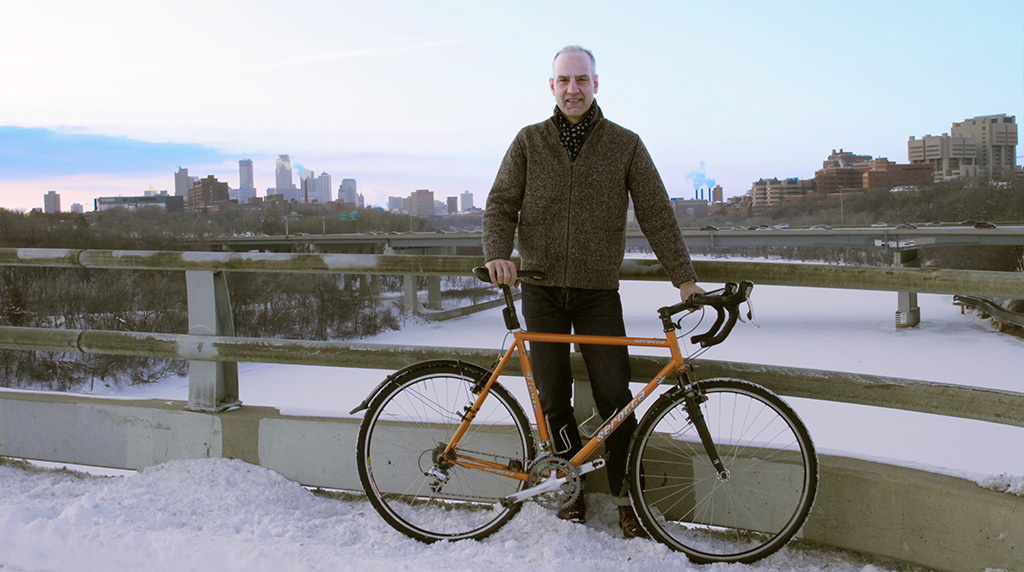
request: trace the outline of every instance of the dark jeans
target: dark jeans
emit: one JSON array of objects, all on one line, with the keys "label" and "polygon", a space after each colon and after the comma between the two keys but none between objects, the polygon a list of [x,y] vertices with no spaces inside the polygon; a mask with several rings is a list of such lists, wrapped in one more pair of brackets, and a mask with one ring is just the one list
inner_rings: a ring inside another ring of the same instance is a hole
[{"label": "dark jeans", "polygon": [[[535,332],[592,335],[625,336],[621,302],[618,291],[551,287],[522,284],[522,309],[528,331]],[[570,459],[582,446],[572,406],[573,381],[570,363],[570,349],[568,344],[531,342],[529,353],[543,411],[554,440],[557,455]],[[589,376],[596,406],[602,419],[606,420],[632,400],[628,384],[631,374],[628,351],[625,346],[584,345],[580,347]],[[608,480],[613,495],[623,496],[629,493],[623,486],[630,438],[636,426],[636,416],[631,414],[605,442]]]}]

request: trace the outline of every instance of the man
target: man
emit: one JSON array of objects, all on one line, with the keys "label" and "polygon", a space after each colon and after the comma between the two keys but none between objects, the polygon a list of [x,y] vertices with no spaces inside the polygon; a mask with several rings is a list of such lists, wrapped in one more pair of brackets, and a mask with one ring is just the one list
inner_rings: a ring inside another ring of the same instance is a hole
[{"label": "man", "polygon": [[[522,309],[529,331],[625,336],[617,278],[624,254],[626,215],[630,199],[643,232],[683,300],[700,289],[663,183],[643,143],[636,134],[606,119],[594,99],[599,87],[593,53],[579,46],[567,46],[556,54],[549,84],[557,106],[553,117],[522,129],[507,151],[488,197],[483,222],[483,248],[493,283],[513,285],[517,282],[516,266],[510,261],[517,229],[522,268],[544,271],[548,278],[542,283],[523,280]],[[556,454],[568,460],[582,447],[572,408],[572,380],[568,344],[531,343],[530,355],[544,413],[555,442]],[[582,345],[581,349],[587,368],[599,414],[606,420],[630,401],[630,367],[627,347]],[[632,414],[606,442],[607,469],[610,488],[620,499],[620,522],[625,537],[647,536],[627,502],[628,488],[624,482],[629,440],[637,421]],[[560,510],[559,517],[580,522],[586,519],[582,494],[576,501]]]}]

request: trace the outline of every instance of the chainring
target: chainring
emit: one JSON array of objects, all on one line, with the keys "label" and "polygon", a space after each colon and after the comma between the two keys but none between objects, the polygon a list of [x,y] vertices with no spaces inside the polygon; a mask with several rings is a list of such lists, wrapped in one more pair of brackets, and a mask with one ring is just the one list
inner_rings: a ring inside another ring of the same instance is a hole
[{"label": "chainring", "polygon": [[556,491],[545,492],[531,498],[543,507],[553,510],[558,510],[576,500],[582,492],[582,483],[580,469],[564,458],[549,455],[535,460],[530,466],[527,487],[538,485],[552,477],[564,476],[566,480]]}]

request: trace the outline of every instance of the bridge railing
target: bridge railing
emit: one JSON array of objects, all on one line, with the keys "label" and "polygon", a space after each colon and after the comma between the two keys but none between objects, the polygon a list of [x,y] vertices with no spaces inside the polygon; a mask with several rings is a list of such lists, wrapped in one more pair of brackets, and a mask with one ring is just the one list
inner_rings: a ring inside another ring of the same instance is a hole
[{"label": "bridge railing", "polygon": [[[0,348],[167,357],[191,360],[188,402],[121,400],[36,392],[0,391],[0,455],[132,469],[175,458],[230,456],[265,466],[307,485],[358,490],[354,467],[355,420],[290,417],[268,407],[241,406],[236,365],[238,361],[317,365],[394,370],[417,361],[444,356],[484,364],[492,362],[496,349],[423,347],[340,342],[245,338],[234,336],[224,272],[306,272],[417,275],[467,275],[482,261],[476,257],[442,256],[292,254],[16,249],[0,249],[0,265],[185,271],[188,292],[189,334],[0,327]],[[1023,498],[984,489],[962,479],[844,457],[822,456],[820,499],[802,537],[826,544],[880,554],[944,570],[1024,567],[1024,530],[1018,518],[1024,507]],[[783,395],[901,409],[1024,427],[1024,394],[923,381],[839,372],[696,359],[695,366],[700,377],[737,377],[760,383]],[[764,262],[696,261],[703,282],[719,282],[742,277],[761,284],[965,294],[1024,298],[1022,274],[903,268],[848,267]],[[656,260],[625,260],[620,276],[627,280],[666,280]],[[648,381],[660,367],[658,359],[635,355],[632,368],[637,381]],[[573,368],[586,377],[581,358],[573,356]],[[914,515],[912,529],[906,528],[908,514]]]}]

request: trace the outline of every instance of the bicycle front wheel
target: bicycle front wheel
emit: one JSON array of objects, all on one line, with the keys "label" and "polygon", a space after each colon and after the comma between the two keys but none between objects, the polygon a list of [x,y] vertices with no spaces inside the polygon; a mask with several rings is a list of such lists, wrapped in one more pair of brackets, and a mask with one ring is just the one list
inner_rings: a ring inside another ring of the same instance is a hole
[{"label": "bicycle front wheel", "polygon": [[659,399],[640,423],[631,448],[629,467],[632,501],[642,524],[654,538],[688,555],[693,562],[753,562],[778,550],[794,536],[809,514],[817,489],[818,465],[814,447],[807,430],[791,407],[769,390],[741,380],[712,380],[699,383],[702,416],[727,473],[723,476],[712,466],[707,450],[688,414],[682,390],[674,389]]},{"label": "bicycle front wheel", "polygon": [[437,464],[435,460],[452,438],[461,423],[467,407],[477,398],[473,388],[488,372],[474,365],[446,360],[414,365],[400,374],[374,398],[361,423],[357,446],[359,477],[371,503],[386,521],[402,533],[425,542],[468,538],[481,539],[496,531],[521,508],[521,503],[505,508],[499,500],[523,488],[524,482],[502,475],[500,467],[522,470],[534,456],[534,443],[529,424],[520,406],[505,388],[495,383],[481,409],[449,458],[469,457],[491,463],[492,470],[471,469],[447,462]]}]

